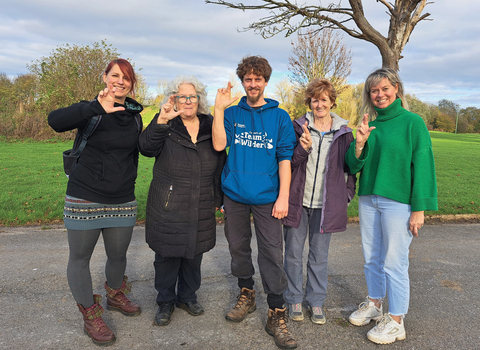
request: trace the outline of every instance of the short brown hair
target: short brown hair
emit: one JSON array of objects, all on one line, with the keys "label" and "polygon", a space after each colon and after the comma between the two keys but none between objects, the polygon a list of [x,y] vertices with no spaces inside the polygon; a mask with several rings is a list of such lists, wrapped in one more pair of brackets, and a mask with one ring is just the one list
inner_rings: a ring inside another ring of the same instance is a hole
[{"label": "short brown hair", "polygon": [[333,102],[332,108],[335,108],[337,106],[336,103],[337,93],[334,87],[328,79],[314,78],[308,85],[305,91],[305,96],[304,100],[306,107],[310,107],[311,100],[315,98],[318,99],[321,95],[325,91],[332,104]]},{"label": "short brown hair", "polygon": [[270,65],[266,59],[260,56],[245,56],[242,60],[238,65],[236,72],[237,75],[242,82],[245,75],[252,73],[259,76],[263,76],[266,82],[268,82],[272,73],[272,69]]}]

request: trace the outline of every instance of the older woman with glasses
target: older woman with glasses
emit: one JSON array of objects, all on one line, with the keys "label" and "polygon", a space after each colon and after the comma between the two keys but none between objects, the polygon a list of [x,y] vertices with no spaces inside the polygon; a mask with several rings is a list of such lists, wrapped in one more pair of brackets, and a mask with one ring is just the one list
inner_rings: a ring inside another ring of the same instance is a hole
[{"label": "older woman with glasses", "polygon": [[168,325],[176,305],[195,317],[204,313],[203,307],[198,303],[196,293],[201,283],[201,263],[203,254],[214,247],[216,240],[216,229],[215,212],[222,205],[223,195],[220,185],[220,178],[225,160],[225,151],[218,152],[213,149],[211,132],[213,119],[208,110],[206,86],[192,76],[187,77],[178,77],[170,83],[167,89],[165,102],[158,113],[140,137],[139,145],[142,155],[156,158],[148,197],[146,213],[146,239],[151,249],[155,251],[155,287],[158,292],[156,301],[159,306],[154,323],[161,326]]}]

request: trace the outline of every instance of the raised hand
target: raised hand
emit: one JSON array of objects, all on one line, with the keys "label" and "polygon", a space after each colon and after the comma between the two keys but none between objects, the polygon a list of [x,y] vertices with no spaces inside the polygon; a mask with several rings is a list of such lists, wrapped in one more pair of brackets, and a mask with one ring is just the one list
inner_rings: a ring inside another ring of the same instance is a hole
[{"label": "raised hand", "polygon": [[231,97],[231,90],[233,86],[229,80],[227,87],[218,89],[215,101],[215,108],[220,108],[224,110],[228,107],[239,98],[237,97]]},{"label": "raised hand", "polygon": [[300,145],[308,152],[311,148],[312,146],[312,142],[311,135],[309,131],[307,126],[307,122],[306,121],[304,125],[302,125],[303,132],[299,140],[300,141]]},{"label": "raised hand", "polygon": [[161,106],[160,110],[160,114],[157,120],[157,124],[165,124],[170,120],[176,117],[184,112],[184,110],[175,111],[174,108],[175,99],[176,95],[171,95],[166,103]]},{"label": "raised hand", "polygon": [[369,137],[371,132],[376,127],[369,127],[368,122],[368,114],[364,114],[364,116],[362,122],[359,126],[356,131],[356,147],[360,149],[364,147],[365,143]]},{"label": "raised hand", "polygon": [[114,107],[115,99],[115,92],[116,88],[114,86],[114,88],[110,90],[107,88],[104,89],[99,92],[97,99],[107,114],[108,113],[112,113],[125,110],[125,108],[123,107]]}]

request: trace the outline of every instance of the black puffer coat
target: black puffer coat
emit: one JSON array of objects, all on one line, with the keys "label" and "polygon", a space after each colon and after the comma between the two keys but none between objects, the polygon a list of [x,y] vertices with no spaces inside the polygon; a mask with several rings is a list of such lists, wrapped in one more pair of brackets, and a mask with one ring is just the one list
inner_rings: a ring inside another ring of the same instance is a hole
[{"label": "black puffer coat", "polygon": [[198,254],[206,252],[214,247],[216,240],[215,208],[221,206],[223,198],[220,182],[220,178],[226,156],[225,152],[218,152],[214,150],[211,137],[212,115],[198,115],[200,125],[196,145],[192,142],[189,134],[180,117],[173,118],[167,125],[157,124],[158,113],[140,137],[139,144],[140,152],[147,157],[156,157],[153,173],[153,178],[149,190],[146,213],[146,240],[152,250],[164,257],[183,257],[191,259]]}]

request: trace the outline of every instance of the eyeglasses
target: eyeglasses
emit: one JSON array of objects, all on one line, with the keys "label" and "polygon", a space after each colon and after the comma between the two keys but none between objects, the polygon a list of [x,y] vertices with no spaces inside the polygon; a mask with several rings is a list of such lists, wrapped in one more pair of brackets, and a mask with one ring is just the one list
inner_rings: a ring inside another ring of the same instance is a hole
[{"label": "eyeglasses", "polygon": [[177,99],[179,103],[186,103],[188,99],[191,103],[197,103],[199,99],[199,95],[190,95],[192,96],[178,95],[180,96],[176,96],[176,100]]}]

